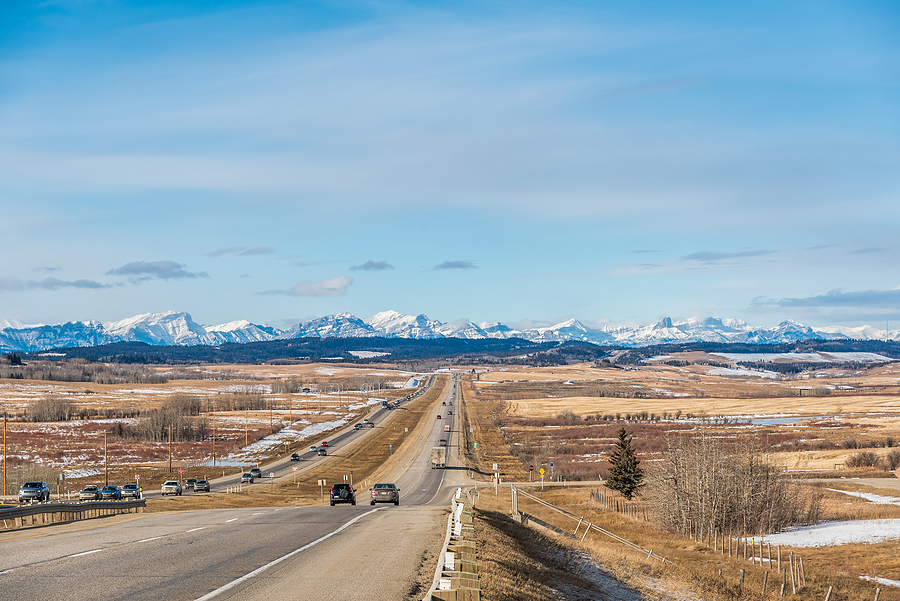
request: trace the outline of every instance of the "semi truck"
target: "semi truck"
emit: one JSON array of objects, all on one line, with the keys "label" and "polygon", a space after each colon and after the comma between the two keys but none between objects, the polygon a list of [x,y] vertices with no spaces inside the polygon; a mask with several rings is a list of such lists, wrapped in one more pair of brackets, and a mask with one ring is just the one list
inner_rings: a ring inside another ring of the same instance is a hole
[{"label": "semi truck", "polygon": [[432,469],[444,469],[446,466],[446,447],[432,447]]}]

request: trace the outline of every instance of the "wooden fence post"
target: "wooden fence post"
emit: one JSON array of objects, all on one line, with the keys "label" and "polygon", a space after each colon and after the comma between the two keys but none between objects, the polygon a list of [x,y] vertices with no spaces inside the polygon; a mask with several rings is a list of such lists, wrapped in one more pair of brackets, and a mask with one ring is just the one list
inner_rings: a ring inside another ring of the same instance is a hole
[{"label": "wooden fence post", "polygon": [[740,585],[743,586],[745,577],[745,570],[746,569],[742,568],[740,570]]},{"label": "wooden fence post", "polygon": [[803,562],[802,557],[799,557],[799,567],[800,583],[801,587],[806,587],[805,571]]},{"label": "wooden fence post", "polygon": [[780,592],[780,596],[784,598],[786,590],[786,572],[785,570],[781,570],[782,578],[782,580]]},{"label": "wooden fence post", "polygon": [[833,589],[833,586],[829,586],[825,599],[825,601],[830,601],[830,597]]},{"label": "wooden fence post", "polygon": [[782,571],[781,560],[781,549],[780,545],[778,546],[777,547],[777,568],[780,573]]},{"label": "wooden fence post", "polygon": [[792,594],[796,594],[796,585],[795,570],[794,553],[795,552],[791,551],[789,557],[789,565],[791,573]]},{"label": "wooden fence post", "polygon": [[766,591],[767,585],[767,581],[769,573],[768,569],[764,574],[764,578],[762,588],[762,593],[764,596]]},{"label": "wooden fence post", "polygon": [[881,590],[880,588],[876,588],[875,596],[874,601],[879,601],[880,594]]}]

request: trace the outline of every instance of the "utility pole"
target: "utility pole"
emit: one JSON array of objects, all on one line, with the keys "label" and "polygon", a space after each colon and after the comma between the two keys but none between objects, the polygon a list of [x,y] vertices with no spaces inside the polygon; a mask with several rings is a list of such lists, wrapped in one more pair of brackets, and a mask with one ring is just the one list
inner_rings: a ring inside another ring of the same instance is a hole
[{"label": "utility pole", "polygon": [[7,491],[7,440],[6,436],[7,430],[7,418],[6,413],[4,413],[3,424],[3,495],[6,495]]},{"label": "utility pole", "polygon": [[104,461],[105,481],[106,486],[109,484],[108,469],[108,432],[104,432]]},{"label": "utility pole", "polygon": [[274,433],[273,424],[273,410],[271,402],[269,403],[270,413],[270,435]]},{"label": "utility pole", "polygon": [[213,467],[215,467],[216,463],[216,451],[215,447],[216,439],[216,428],[214,425],[213,430],[212,450],[213,458]]},{"label": "utility pole", "polygon": [[248,444],[248,424],[246,416],[245,419],[245,448]]},{"label": "utility pole", "polygon": [[168,427],[168,469],[170,475],[172,472],[172,440],[171,426]]}]

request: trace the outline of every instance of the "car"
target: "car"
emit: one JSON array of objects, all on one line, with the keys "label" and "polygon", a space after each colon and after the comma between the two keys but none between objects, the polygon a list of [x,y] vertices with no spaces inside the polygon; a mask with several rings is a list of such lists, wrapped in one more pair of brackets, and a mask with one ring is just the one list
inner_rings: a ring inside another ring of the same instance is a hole
[{"label": "car", "polygon": [[442,438],[440,439],[439,440],[439,446],[447,446],[448,442],[447,439],[443,438]]},{"label": "car", "polygon": [[437,415],[436,419],[442,419],[441,415]]},{"label": "car", "polygon": [[318,447],[316,446],[310,446],[310,452],[316,453],[318,449]]},{"label": "car", "polygon": [[317,451],[318,456],[327,456],[327,450],[326,448],[322,448],[320,447]]},{"label": "car", "polygon": [[256,467],[258,468],[252,468],[250,471],[254,479],[261,479],[263,478],[263,474],[260,468]]},{"label": "car", "polygon": [[446,406],[446,402],[442,402],[442,406]]},{"label": "car", "polygon": [[361,429],[363,425],[362,423],[357,423],[355,424],[354,425],[354,429],[357,430]]},{"label": "car", "polygon": [[32,502],[35,501],[41,502],[50,500],[50,491],[48,485],[42,481],[30,481],[23,484],[18,493],[18,500],[20,504],[26,501]]},{"label": "car", "polygon": [[194,490],[194,487],[197,481],[197,478],[189,478],[185,481],[184,488],[186,490]]},{"label": "car", "polygon": [[130,497],[136,499],[142,498],[142,490],[137,483],[126,483],[121,489],[121,497],[123,498]]},{"label": "car", "polygon": [[448,411],[447,414],[448,416],[452,416],[452,411]]},{"label": "car", "polygon": [[102,500],[120,500],[122,496],[120,487],[115,485],[105,485],[101,490],[101,494]]},{"label": "car", "polygon": [[194,487],[194,492],[210,492],[210,484],[208,480],[202,479],[198,479]]},{"label": "car", "polygon": [[332,486],[330,493],[330,505],[333,506],[337,503],[349,503],[352,505],[356,505],[356,495],[354,490],[350,484],[346,483],[337,483]]},{"label": "car", "polygon": [[171,494],[178,496],[182,496],[183,489],[180,482],[176,480],[170,480],[164,482],[161,488],[161,495],[164,496]]},{"label": "car", "polygon": [[328,442],[326,441],[322,441],[320,445],[322,447],[328,447]]},{"label": "car", "polygon": [[374,505],[381,502],[391,502],[395,505],[399,505],[399,490],[394,483],[377,483],[370,489],[371,495],[370,504]]},{"label": "car", "polygon": [[253,474],[249,472],[246,472],[242,474],[241,479],[241,483],[251,483],[251,485],[254,481],[254,477]]},{"label": "car", "polygon": [[293,452],[290,457],[290,461],[300,461],[300,456],[297,452]]},{"label": "car", "polygon": [[101,496],[100,487],[96,485],[86,485],[79,493],[79,500],[100,500]]}]

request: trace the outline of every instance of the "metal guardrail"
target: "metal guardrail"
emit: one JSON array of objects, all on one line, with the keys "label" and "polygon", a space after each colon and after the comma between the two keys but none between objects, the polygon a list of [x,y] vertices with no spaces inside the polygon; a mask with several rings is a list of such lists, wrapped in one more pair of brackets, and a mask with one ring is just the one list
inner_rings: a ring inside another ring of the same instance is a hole
[{"label": "metal guardrail", "polygon": [[73,521],[123,513],[131,513],[145,507],[146,503],[144,499],[137,500],[70,502],[55,502],[9,507],[0,507],[0,519],[6,529]]},{"label": "metal guardrail", "polygon": [[463,494],[459,487],[452,501],[452,510],[448,520],[447,532],[432,586],[422,601],[480,601],[480,584],[478,576],[473,508],[472,500]]},{"label": "metal guardrail", "polygon": [[647,559],[655,559],[673,565],[677,565],[666,558],[656,553],[589,522],[584,522],[584,519],[577,516],[563,509],[522,490],[515,486],[511,486],[511,490],[513,501],[514,513],[520,513],[518,509],[518,495],[521,494],[543,506],[572,519],[578,521],[575,531],[575,535],[583,523],[587,523],[587,527],[582,537],[582,541],[589,530],[594,530],[614,540],[646,555]]}]

